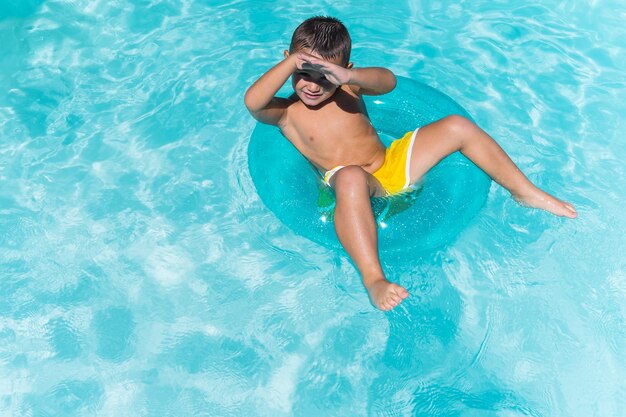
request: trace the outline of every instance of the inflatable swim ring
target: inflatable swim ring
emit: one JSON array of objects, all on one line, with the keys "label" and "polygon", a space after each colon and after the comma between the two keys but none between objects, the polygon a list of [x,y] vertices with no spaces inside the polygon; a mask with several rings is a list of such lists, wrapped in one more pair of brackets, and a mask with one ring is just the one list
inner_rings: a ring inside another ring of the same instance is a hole
[{"label": "inflatable swim ring", "polygon": [[[372,205],[379,227],[379,250],[383,252],[394,251],[422,251],[431,250],[449,243],[467,224],[483,205],[491,183],[490,177],[458,152],[446,158],[427,173],[419,188],[395,196],[372,199]],[[323,184],[312,166],[275,127],[258,123],[253,132],[248,147],[248,162],[251,177],[262,201],[278,218],[281,222],[298,234],[330,248],[341,248],[333,226],[334,192]],[[385,145],[409,131],[452,114],[470,117],[463,108],[446,95],[421,83],[402,77],[397,77],[397,87],[388,95],[364,97],[371,120]]]}]

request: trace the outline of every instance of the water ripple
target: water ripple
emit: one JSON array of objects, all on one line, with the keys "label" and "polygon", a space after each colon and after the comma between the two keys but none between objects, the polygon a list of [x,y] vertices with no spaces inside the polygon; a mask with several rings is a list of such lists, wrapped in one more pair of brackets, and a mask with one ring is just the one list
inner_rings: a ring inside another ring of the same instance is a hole
[{"label": "water ripple", "polygon": [[[0,414],[23,415],[281,415],[599,415],[617,417],[624,406],[624,268],[618,248],[624,247],[622,207],[626,152],[623,142],[625,104],[623,7],[616,3],[538,3],[334,2],[310,3],[279,1],[87,1],[31,0],[0,5],[0,137],[0,357],[5,381]],[[337,15],[348,24],[354,43],[352,58],[356,66],[381,65],[440,89],[462,104],[501,144],[533,181],[578,205],[580,218],[572,223],[521,207],[495,185],[480,216],[447,248],[435,253],[383,260],[390,275],[408,288],[412,295],[396,313],[380,314],[371,307],[355,270],[342,253],[331,252],[290,232],[262,204],[248,174],[247,143],[255,123],[241,104],[246,87],[279,60],[298,21],[317,13]]]}]

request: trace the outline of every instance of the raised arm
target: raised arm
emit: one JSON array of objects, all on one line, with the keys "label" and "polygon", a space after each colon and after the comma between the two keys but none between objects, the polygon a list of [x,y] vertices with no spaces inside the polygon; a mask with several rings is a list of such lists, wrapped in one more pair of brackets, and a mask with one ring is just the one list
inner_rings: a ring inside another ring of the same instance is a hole
[{"label": "raised arm", "polygon": [[320,72],[331,82],[336,85],[349,85],[352,90],[356,93],[364,95],[379,95],[387,93],[393,90],[396,85],[396,79],[394,74],[386,68],[380,67],[353,68],[351,63],[346,68],[308,54],[300,53],[299,56],[305,63],[302,68],[308,68]]},{"label": "raised arm", "polygon": [[393,90],[396,85],[396,77],[390,70],[380,67],[368,67],[364,68],[351,68],[351,78],[347,84],[351,87],[354,92],[363,95],[378,95],[385,94]]},{"label": "raised arm", "polygon": [[289,56],[277,64],[263,75],[253,84],[248,89],[244,98],[244,103],[251,115],[261,122],[274,125],[277,125],[282,117],[289,101],[286,99],[274,97],[275,95],[282,86],[297,68],[295,57]]}]

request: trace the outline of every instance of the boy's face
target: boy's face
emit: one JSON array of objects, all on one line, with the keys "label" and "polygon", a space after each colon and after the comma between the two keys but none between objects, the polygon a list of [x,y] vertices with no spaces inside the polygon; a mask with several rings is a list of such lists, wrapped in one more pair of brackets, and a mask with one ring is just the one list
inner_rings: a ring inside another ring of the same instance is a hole
[{"label": "boy's face", "polygon": [[[312,68],[310,64],[304,63],[301,69],[295,71],[291,78],[294,91],[301,101],[308,106],[317,106],[333,96],[338,86],[327,80],[324,74]],[[307,48],[293,53],[302,52],[314,56],[320,59],[343,67],[342,58],[330,59],[323,58],[318,54]],[[285,51],[285,58],[289,55],[288,51]],[[348,69],[353,65],[350,63]]]}]

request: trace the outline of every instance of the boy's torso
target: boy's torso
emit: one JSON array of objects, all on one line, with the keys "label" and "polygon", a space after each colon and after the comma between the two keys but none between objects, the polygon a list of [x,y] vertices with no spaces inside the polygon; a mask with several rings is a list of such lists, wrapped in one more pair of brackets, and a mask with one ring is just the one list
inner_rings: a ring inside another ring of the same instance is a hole
[{"label": "boy's torso", "polygon": [[348,86],[341,86],[332,97],[320,105],[313,108],[307,106],[295,97],[288,106],[286,113],[279,125],[282,132],[306,158],[320,169],[327,170],[339,165],[357,165],[371,173],[375,171],[384,163],[385,149],[369,119],[363,100],[351,91]]}]

